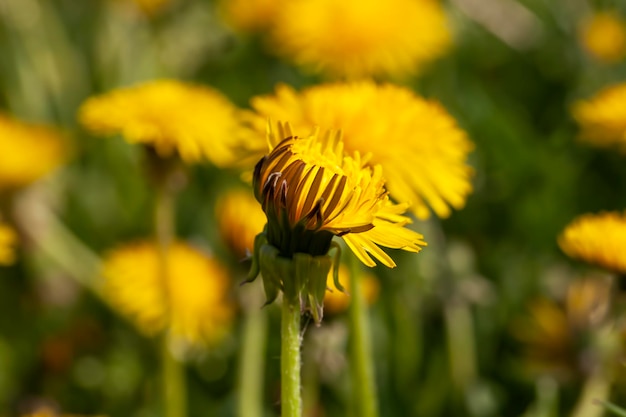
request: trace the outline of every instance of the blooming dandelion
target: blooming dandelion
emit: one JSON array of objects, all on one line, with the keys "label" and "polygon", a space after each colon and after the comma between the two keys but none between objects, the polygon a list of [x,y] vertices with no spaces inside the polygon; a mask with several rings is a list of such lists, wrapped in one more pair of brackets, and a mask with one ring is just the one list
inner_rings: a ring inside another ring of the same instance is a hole
[{"label": "blooming dandelion", "polygon": [[572,258],[577,259],[600,266],[608,270],[620,273],[626,273],[626,234],[626,217],[623,213],[613,212],[604,212],[599,214],[586,214],[577,218],[568,225],[558,238],[558,244],[565,254]]},{"label": "blooming dandelion", "polygon": [[15,260],[15,247],[17,243],[17,234],[11,227],[4,223],[0,222],[0,266],[11,265]]},{"label": "blooming dandelion", "polygon": [[402,76],[416,73],[427,63],[443,55],[451,47],[451,36],[446,17],[438,0],[391,0],[383,2],[374,0],[351,1],[317,0],[301,0],[294,2],[285,2],[276,19],[272,37],[274,48],[281,54],[291,59],[303,67],[335,77],[358,78],[373,76]]},{"label": "blooming dandelion", "polygon": [[[279,124],[277,129],[269,131],[269,143],[279,143],[256,165],[253,182],[255,195],[267,217],[267,228],[258,238],[255,247],[255,258],[260,258],[259,263],[270,302],[276,297],[278,290],[295,284],[286,280],[280,272],[271,267],[274,258],[280,257],[284,259],[301,258],[308,260],[325,256],[331,248],[331,241],[334,236],[340,236],[361,262],[370,267],[376,266],[375,259],[387,267],[396,267],[395,261],[379,246],[415,252],[419,252],[425,244],[421,235],[405,227],[411,220],[402,214],[408,206],[392,203],[385,188],[381,165],[367,166],[358,152],[352,157],[344,155],[340,132],[315,130],[310,136],[301,138],[293,135],[290,126]],[[319,272],[308,302],[317,318],[321,309],[330,263],[318,264]],[[255,278],[258,270],[254,268],[250,278]]]},{"label": "blooming dandelion", "polygon": [[[422,99],[406,88],[389,84],[378,85],[372,82],[324,84],[305,89],[299,93],[287,85],[278,85],[274,95],[258,96],[252,99],[251,103],[257,115],[252,122],[255,132],[262,132],[268,118],[272,120],[289,120],[296,134],[303,135],[309,132],[312,126],[326,126],[333,129],[341,129],[343,133],[343,142],[348,153],[358,152],[369,157],[368,163],[381,165],[391,197],[400,202],[409,202],[412,210],[421,219],[429,218],[431,210],[439,217],[449,217],[452,208],[459,209],[463,207],[467,197],[472,190],[471,179],[473,171],[466,161],[473,145],[465,133],[439,103]],[[256,153],[262,153],[264,144],[259,144]]]},{"label": "blooming dandelion", "polygon": [[597,13],[585,20],[581,28],[580,33],[581,42],[586,51],[593,57],[602,62],[609,63],[613,63],[621,61],[626,55],[626,22],[615,13],[606,11]]},{"label": "blooming dandelion", "polygon": [[575,103],[572,109],[573,115],[575,119],[581,127],[581,138],[591,144],[600,147],[614,147],[626,152],[626,82],[605,88],[592,98],[587,100],[582,100]]},{"label": "blooming dandelion", "polygon": [[14,119],[6,115],[0,114],[0,174],[0,190],[14,189],[28,185],[46,175],[62,164],[68,153],[67,145],[61,133],[56,129],[50,126],[31,124]]},{"label": "blooming dandelion", "polygon": [[123,246],[110,252],[104,262],[103,273],[105,294],[112,304],[128,317],[146,334],[153,336],[166,330],[171,338],[182,341],[190,345],[209,344],[217,342],[223,338],[229,329],[233,315],[233,307],[228,299],[229,277],[224,267],[216,260],[181,242],[171,244],[167,256],[167,282],[162,282],[157,247],[154,243],[141,242]]},{"label": "blooming dandelion", "polygon": [[270,28],[280,8],[284,6],[285,1],[273,0],[222,0],[219,5],[225,21],[237,31],[246,33],[257,32]]},{"label": "blooming dandelion", "polygon": [[81,107],[79,114],[80,121],[86,128],[95,134],[104,136],[121,134],[127,142],[144,144],[154,149],[160,157],[165,158],[177,155],[187,162],[197,162],[204,158],[219,166],[229,165],[234,158],[232,146],[238,135],[238,110],[227,98],[217,91],[208,87],[187,84],[173,80],[157,80],[134,86],[120,89],[88,99]]}]

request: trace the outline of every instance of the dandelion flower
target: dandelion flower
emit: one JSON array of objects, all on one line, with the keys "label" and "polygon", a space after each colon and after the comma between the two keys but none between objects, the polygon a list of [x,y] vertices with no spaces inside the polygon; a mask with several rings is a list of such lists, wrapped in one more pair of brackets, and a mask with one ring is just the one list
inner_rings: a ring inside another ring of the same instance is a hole
[{"label": "dandelion flower", "polygon": [[59,131],[53,127],[26,123],[12,118],[6,115],[0,114],[0,190],[19,188],[29,184],[49,173],[60,165],[67,156],[67,145]]},{"label": "dandelion flower", "polygon": [[285,2],[278,0],[222,0],[220,3],[220,8],[225,21],[231,26],[238,31],[247,33],[254,32],[259,32],[267,29],[271,26],[278,11]]},{"label": "dandelion flower", "polygon": [[438,1],[432,0],[391,0],[387,1],[367,0],[346,0],[342,1],[328,0],[300,0],[284,3],[276,19],[272,36],[274,47],[279,53],[292,59],[301,66],[336,77],[359,78],[374,76],[401,76],[414,73],[427,63],[443,55],[451,46],[451,36],[445,15]]},{"label": "dandelion flower", "polygon": [[[312,126],[323,126],[342,130],[345,147],[348,153],[358,152],[371,156],[371,164],[380,164],[383,168],[388,191],[396,201],[409,202],[414,213],[421,219],[429,218],[431,209],[438,217],[448,217],[451,212],[450,206],[459,209],[463,207],[468,194],[473,190],[470,181],[473,170],[466,162],[473,145],[464,132],[439,103],[420,98],[407,88],[389,84],[379,85],[371,82],[325,84],[305,89],[299,93],[285,85],[277,86],[275,95],[254,97],[251,102],[257,117],[252,123],[259,136],[268,120],[290,120],[296,134],[303,135],[309,132]],[[260,144],[257,153],[264,152]]]},{"label": "dandelion flower", "polygon": [[186,162],[196,162],[205,157],[218,166],[226,165],[232,162],[234,141],[238,136],[238,110],[227,98],[217,91],[208,87],[187,84],[173,80],[157,80],[134,86],[120,89],[88,99],[82,106],[79,113],[80,122],[95,134],[102,135],[121,134],[128,142],[145,144],[151,147],[162,157],[170,157],[177,154]]},{"label": "dandelion flower", "polygon": [[[327,289],[324,299],[324,310],[336,315],[346,310],[350,303],[350,276],[348,268],[341,264],[338,271],[339,277],[339,281],[342,285],[343,289],[337,288],[334,282],[333,274],[328,274],[327,283]],[[372,304],[378,296],[379,290],[379,284],[376,278],[370,274],[364,274],[361,279],[364,298],[368,304]]]},{"label": "dandelion flower", "polygon": [[216,342],[226,334],[233,316],[233,308],[228,299],[229,279],[227,272],[216,260],[181,242],[174,243],[169,248],[167,262],[168,269],[166,283],[161,277],[157,246],[149,241],[127,245],[114,250],[106,257],[103,268],[104,290],[107,297],[122,313],[130,317],[143,332],[150,336],[167,330],[171,337],[184,341],[191,345]]},{"label": "dandelion flower", "polygon": [[569,224],[558,238],[558,243],[561,249],[570,257],[594,264],[615,272],[626,273],[626,226],[626,215],[616,212],[605,212],[598,214],[586,214],[577,218]]},{"label": "dandelion flower", "polygon": [[316,130],[309,136],[301,138],[294,136],[290,127],[279,124],[276,131],[269,129],[270,142],[278,144],[256,165],[253,182],[256,196],[268,218],[267,231],[268,242],[280,250],[280,256],[288,258],[299,252],[308,253],[314,256],[327,254],[333,235],[340,236],[363,263],[371,267],[375,266],[374,258],[389,267],[395,267],[395,263],[379,246],[418,252],[425,243],[421,235],[405,227],[411,220],[401,214],[406,210],[406,204],[392,204],[385,189],[381,165],[364,166],[364,161],[357,152],[353,157],[344,155],[341,134],[335,131],[327,131],[323,134]]},{"label": "dandelion flower", "polygon": [[626,54],[626,23],[615,12],[599,12],[587,19],[583,24],[580,33],[581,41],[583,46],[588,53],[599,61],[607,63],[614,63],[622,60]]},{"label": "dandelion flower", "polygon": [[8,265],[12,264],[15,260],[15,247],[17,243],[17,235],[15,231],[10,227],[6,224],[0,222],[0,265]]},{"label": "dandelion flower", "polygon": [[581,135],[582,139],[593,145],[601,147],[617,147],[622,151],[626,151],[626,83],[611,86],[601,91],[594,97],[588,100],[582,100],[575,103],[572,111],[574,117],[582,129]]},{"label": "dandelion flower", "polygon": [[255,236],[262,232],[266,222],[266,217],[264,213],[255,198],[251,190],[240,189],[228,192],[219,199],[216,206],[216,213],[218,220],[220,234],[223,240],[235,255],[241,259],[245,258],[253,252]]}]

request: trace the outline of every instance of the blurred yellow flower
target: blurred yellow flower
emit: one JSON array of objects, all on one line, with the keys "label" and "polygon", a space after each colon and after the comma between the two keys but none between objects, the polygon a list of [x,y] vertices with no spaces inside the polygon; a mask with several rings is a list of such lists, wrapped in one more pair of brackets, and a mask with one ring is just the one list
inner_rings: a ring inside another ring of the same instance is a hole
[{"label": "blurred yellow flower", "polygon": [[425,244],[421,235],[405,227],[411,220],[401,214],[407,209],[405,204],[395,204],[390,201],[385,189],[381,166],[364,167],[364,162],[358,152],[352,157],[344,155],[341,134],[335,131],[327,131],[323,134],[316,130],[310,135],[302,138],[294,136],[289,125],[278,124],[277,130],[270,127],[268,138],[272,148],[270,153],[259,161],[255,169],[253,184],[256,198],[260,202],[268,220],[266,232],[268,243],[279,250],[279,255],[291,259],[295,253],[304,253],[314,256],[327,255],[333,235],[340,236],[363,263],[371,267],[375,266],[372,256],[388,267],[395,267],[394,261],[378,245],[418,253]]},{"label": "blurred yellow flower", "polygon": [[68,150],[67,144],[58,130],[50,126],[30,124],[15,119],[0,113],[0,191],[4,189],[11,189],[25,186],[44,176],[59,166],[67,156]]},{"label": "blurred yellow flower", "polygon": [[4,223],[0,222],[0,265],[8,265],[12,264],[15,260],[15,247],[17,243],[17,234],[11,227]]},{"label": "blurred yellow flower", "polygon": [[[287,85],[278,85],[274,95],[256,96],[250,102],[256,113],[251,122],[259,138],[267,120],[290,120],[297,135],[306,135],[314,125],[342,130],[346,151],[350,153],[359,152],[373,163],[382,165],[387,188],[396,201],[409,202],[414,213],[421,219],[429,218],[431,208],[438,217],[447,217],[451,214],[450,206],[459,209],[463,207],[468,194],[472,191],[471,178],[473,171],[467,164],[468,153],[473,149],[473,145],[465,133],[439,103],[418,97],[409,89],[389,84],[378,85],[372,82],[325,84],[308,88],[299,93]],[[262,154],[265,144],[258,141],[257,153]]]},{"label": "blurred yellow flower", "polygon": [[186,342],[191,345],[218,342],[227,332],[233,318],[233,307],[228,297],[230,283],[227,271],[217,260],[206,255],[182,242],[173,243],[168,251],[166,283],[161,277],[158,253],[156,245],[150,242],[139,242],[121,247],[110,252],[104,260],[103,274],[105,295],[122,313],[130,317],[142,331],[150,336],[166,330],[172,338]]},{"label": "blurred yellow flower", "polygon": [[[340,265],[339,270],[339,281],[344,288],[345,292],[340,291],[334,284],[334,278],[332,273],[328,273],[327,284],[327,290],[324,299],[324,311],[333,314],[337,314],[346,310],[350,303],[350,278],[349,269],[344,265]],[[372,304],[377,299],[379,292],[379,282],[372,274],[363,274],[362,278],[363,292],[364,298],[368,304]]]},{"label": "blurred yellow flower", "polygon": [[626,151],[626,83],[623,83],[605,88],[589,100],[580,100],[573,105],[572,111],[574,117],[582,129],[581,135],[582,139],[593,145],[603,147],[617,147],[622,151]]},{"label": "blurred yellow flower", "polygon": [[572,282],[567,289],[565,300],[559,302],[546,298],[539,298],[530,303],[527,315],[513,321],[512,334],[523,344],[525,369],[536,373],[549,373],[556,377],[567,379],[593,368],[589,362],[590,351],[593,347],[591,341],[591,333],[600,326],[607,317],[610,304],[610,281],[596,277],[590,277]]},{"label": "blurred yellow flower", "polygon": [[252,190],[238,189],[227,193],[220,197],[216,205],[216,214],[218,221],[219,231],[223,240],[234,254],[240,259],[242,259],[252,254],[256,235],[262,232],[267,220],[265,214],[254,197]]},{"label": "blurred yellow flower", "polygon": [[612,63],[622,60],[626,55],[626,23],[619,15],[614,12],[605,11],[597,13],[585,20],[581,28],[580,33],[581,41],[583,46],[588,53],[601,62]]},{"label": "blurred yellow flower", "polygon": [[81,107],[79,115],[80,122],[93,133],[100,135],[108,135],[121,134],[129,143],[140,143],[151,146],[162,157],[169,157],[178,154],[185,162],[196,162],[205,157],[217,166],[224,166],[234,161],[233,146],[238,137],[239,121],[238,117],[239,111],[228,99],[219,92],[209,87],[188,84],[174,80],[157,80],[134,86],[120,89],[88,99]]},{"label": "blurred yellow flower", "polygon": [[570,257],[594,264],[615,272],[626,273],[626,224],[626,214],[615,212],[605,212],[598,214],[586,214],[577,218],[566,227],[558,239],[558,243],[562,250]]},{"label": "blurred yellow flower", "polygon": [[278,0],[221,0],[219,6],[225,21],[236,30],[242,32],[258,32],[268,29],[272,24],[279,10],[286,1]]},{"label": "blurred yellow flower", "polygon": [[427,63],[446,53],[451,45],[451,36],[444,11],[437,0],[390,0],[386,1],[370,0],[298,0],[284,3],[276,18],[272,38],[275,50],[280,54],[291,58],[298,64],[318,72],[322,72],[331,76],[353,78],[375,76],[401,76],[414,73]]}]

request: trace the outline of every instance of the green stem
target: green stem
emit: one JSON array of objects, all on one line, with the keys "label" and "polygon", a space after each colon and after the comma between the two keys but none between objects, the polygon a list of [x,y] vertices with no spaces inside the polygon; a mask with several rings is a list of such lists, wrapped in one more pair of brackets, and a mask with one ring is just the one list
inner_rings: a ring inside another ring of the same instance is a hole
[{"label": "green stem", "polygon": [[350,278],[351,300],[349,308],[350,344],[350,364],[355,416],[362,417],[378,417],[378,400],[375,387],[369,318],[364,298],[360,267],[356,258],[350,256]]},{"label": "green stem", "polygon": [[[251,302],[252,307],[246,308],[243,326],[242,346],[240,360],[239,376],[238,417],[262,417],[263,411],[263,387],[265,350],[267,335],[267,315],[266,310],[261,308],[257,303]],[[258,281],[249,284],[251,290],[261,290]],[[251,299],[256,298],[251,295]]]},{"label": "green stem", "polygon": [[165,417],[184,417],[187,415],[186,392],[185,370],[183,364],[173,355],[169,345],[169,338],[166,336],[161,339],[162,349],[163,379],[163,386],[165,405]]},{"label": "green stem", "polygon": [[300,348],[301,344],[300,327],[300,307],[295,303],[289,303],[288,298],[284,296],[282,304],[281,345],[281,396],[282,410],[281,417],[301,417],[302,413],[301,385],[300,376],[301,367],[300,358]]},{"label": "green stem", "polygon": [[[160,180],[157,191],[155,217],[155,230],[158,252],[160,280],[166,294],[170,292],[169,281],[168,250],[174,238],[174,191],[170,186],[167,175]],[[186,389],[184,367],[173,355],[169,347],[169,337],[165,333],[162,344],[164,406],[166,417],[185,417],[187,408],[186,399]]]}]

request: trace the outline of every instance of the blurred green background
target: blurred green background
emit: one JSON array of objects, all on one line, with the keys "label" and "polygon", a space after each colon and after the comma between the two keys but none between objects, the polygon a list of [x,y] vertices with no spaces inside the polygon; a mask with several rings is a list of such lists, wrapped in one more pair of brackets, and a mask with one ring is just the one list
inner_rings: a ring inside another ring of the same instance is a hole
[{"label": "blurred green background", "polygon": [[[428,67],[420,77],[402,81],[421,95],[441,101],[476,145],[469,162],[475,169],[474,190],[465,207],[447,219],[415,223],[430,245],[418,256],[394,252],[399,266],[394,271],[376,267],[381,292],[372,309],[376,378],[383,416],[571,416],[602,357],[602,337],[593,326],[579,326],[568,321],[567,292],[571,285],[591,273],[589,267],[567,259],[559,250],[555,238],[577,214],[626,208],[626,158],[615,151],[594,148],[577,141],[578,130],[568,111],[573,101],[626,78],[626,61],[604,65],[585,52],[579,40],[579,24],[592,11],[610,9],[626,16],[624,2],[569,0],[453,0],[444,3],[455,37],[452,52]],[[41,404],[76,414],[144,417],[161,415],[158,348],[81,285],[82,271],[89,270],[91,253],[102,253],[116,244],[151,235],[153,189],[142,173],[140,151],[117,138],[104,140],[91,137],[77,126],[76,110],[88,96],[139,81],[167,76],[214,86],[243,108],[254,94],[270,93],[278,81],[300,88],[322,80],[272,56],[258,37],[238,35],[223,22],[214,1],[178,0],[150,18],[126,0],[0,0],[0,109],[21,119],[54,124],[63,128],[72,142],[72,159],[52,175],[3,202],[5,209],[43,233],[44,245],[24,240],[15,265],[0,268],[0,416],[24,415]],[[238,355],[241,345],[241,324],[238,318],[229,337],[218,346],[187,360],[189,416],[236,416]],[[177,230],[180,237],[208,245],[234,268],[234,288],[243,269],[219,240],[213,206],[219,193],[240,181],[238,174],[199,164],[191,168],[190,181],[177,202]],[[305,378],[310,361],[318,371],[315,416],[346,416],[345,316],[327,317],[321,328],[308,327],[304,344],[315,346],[320,354],[304,354]],[[270,305],[263,394],[266,416],[279,415],[279,313]],[[610,401],[626,406],[622,363],[616,360],[610,367],[615,374]],[[519,336],[521,328],[539,331],[539,345]],[[498,3],[504,14],[485,19],[480,9],[493,9]],[[534,308],[536,300],[548,300],[553,310]],[[561,330],[554,334],[543,328],[551,324]]]}]

